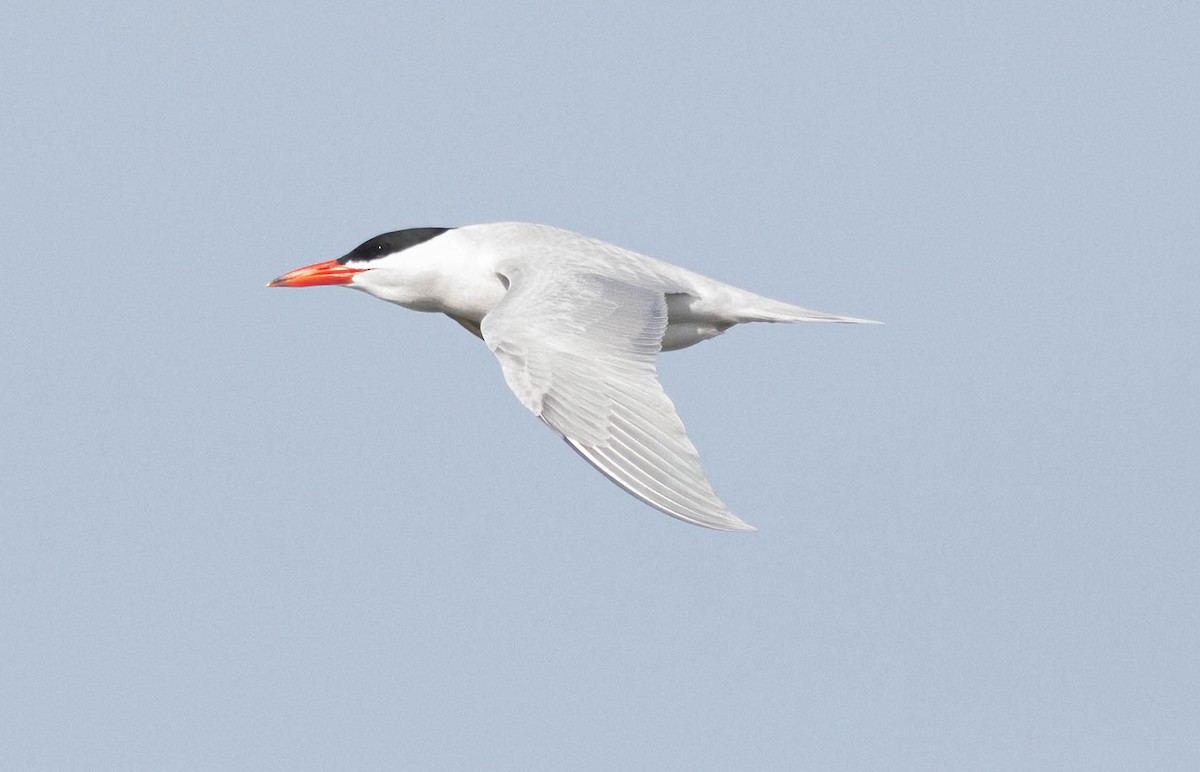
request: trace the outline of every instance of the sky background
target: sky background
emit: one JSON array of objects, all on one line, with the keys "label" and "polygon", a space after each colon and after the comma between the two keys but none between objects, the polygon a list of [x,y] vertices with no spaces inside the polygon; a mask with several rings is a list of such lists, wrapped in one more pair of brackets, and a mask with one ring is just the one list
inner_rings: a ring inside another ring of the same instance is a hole
[{"label": "sky background", "polygon": [[[1200,278],[1200,13],[1194,3],[544,3],[350,3],[4,3],[0,17],[0,607],[0,769],[74,769],[1182,769],[1200,767],[1200,347],[1197,342]],[[729,535],[693,527],[646,508],[590,469],[514,400],[486,348],[445,317],[409,312],[343,289],[265,290],[285,270],[338,256],[381,231],[515,219],[576,230],[805,307],[886,321],[885,327],[751,325],[660,360],[660,371],[720,496],[760,532]]]}]

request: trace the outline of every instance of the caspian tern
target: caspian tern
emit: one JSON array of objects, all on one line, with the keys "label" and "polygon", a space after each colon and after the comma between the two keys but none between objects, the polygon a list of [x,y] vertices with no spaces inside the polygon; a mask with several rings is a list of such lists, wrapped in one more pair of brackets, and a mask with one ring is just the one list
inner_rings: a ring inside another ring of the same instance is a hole
[{"label": "caspian tern", "polygon": [[868,320],[814,311],[767,298],[604,242],[554,227],[522,223],[495,223],[448,228],[415,228],[386,233],[366,241],[342,257],[293,270],[270,282],[267,287],[347,286],[412,310],[443,313],[483,340],[500,362],[505,380],[518,399],[593,466],[626,491],[656,509],[687,522],[718,530],[756,530],[731,512],[713,491],[675,408],[658,381],[655,362],[658,352],[684,348],[714,337],[737,324],[748,322],[801,322],[876,323]]}]

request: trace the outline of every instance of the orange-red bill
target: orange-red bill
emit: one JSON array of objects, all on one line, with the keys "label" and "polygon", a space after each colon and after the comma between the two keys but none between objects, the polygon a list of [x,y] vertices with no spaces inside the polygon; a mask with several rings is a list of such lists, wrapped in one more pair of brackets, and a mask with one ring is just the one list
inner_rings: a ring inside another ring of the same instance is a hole
[{"label": "orange-red bill", "polygon": [[347,284],[351,282],[353,275],[368,269],[349,267],[341,264],[336,260],[331,260],[290,271],[272,281],[266,287],[305,287],[310,286]]}]

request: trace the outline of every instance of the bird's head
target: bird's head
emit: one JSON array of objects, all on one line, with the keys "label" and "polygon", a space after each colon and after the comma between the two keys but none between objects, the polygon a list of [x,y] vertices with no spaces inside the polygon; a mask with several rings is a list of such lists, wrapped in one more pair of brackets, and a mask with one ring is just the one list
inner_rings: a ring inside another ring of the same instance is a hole
[{"label": "bird's head", "polygon": [[448,228],[429,227],[400,230],[382,234],[363,243],[342,257],[296,269],[280,276],[269,283],[267,287],[303,287],[323,285],[343,285],[364,291],[385,300],[407,306],[419,305],[429,261],[416,255],[400,255],[405,251],[426,243],[449,230]]}]

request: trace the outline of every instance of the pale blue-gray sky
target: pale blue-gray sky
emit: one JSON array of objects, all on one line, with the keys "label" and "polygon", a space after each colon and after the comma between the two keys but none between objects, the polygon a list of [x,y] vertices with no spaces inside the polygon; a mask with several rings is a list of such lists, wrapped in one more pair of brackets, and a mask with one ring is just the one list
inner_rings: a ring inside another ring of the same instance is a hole
[{"label": "pale blue-gray sky", "polygon": [[[1200,765],[1199,399],[1200,224],[1200,14],[1192,3],[645,4],[348,3],[7,3],[0,12],[0,238],[6,273],[0,293],[0,767],[15,769],[1193,769]],[[515,402],[487,349],[444,317],[414,314],[344,290],[266,291],[263,283],[287,269],[336,256],[381,230],[526,219],[585,232],[786,301],[887,322],[887,327],[754,326],[661,360],[660,370],[722,498],[761,532],[725,535],[688,526],[638,504],[589,468]]]}]

